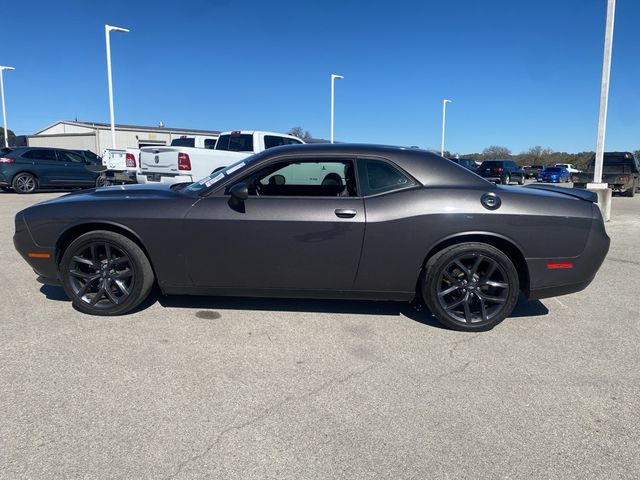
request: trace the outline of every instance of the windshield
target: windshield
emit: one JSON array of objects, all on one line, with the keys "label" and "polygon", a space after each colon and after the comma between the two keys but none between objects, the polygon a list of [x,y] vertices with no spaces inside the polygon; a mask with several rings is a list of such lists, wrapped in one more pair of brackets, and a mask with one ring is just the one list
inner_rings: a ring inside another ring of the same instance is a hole
[{"label": "windshield", "polygon": [[254,156],[242,160],[216,171],[200,180],[191,184],[183,190],[186,192],[193,193],[199,193],[214,186],[233,173],[245,168],[254,162]]}]

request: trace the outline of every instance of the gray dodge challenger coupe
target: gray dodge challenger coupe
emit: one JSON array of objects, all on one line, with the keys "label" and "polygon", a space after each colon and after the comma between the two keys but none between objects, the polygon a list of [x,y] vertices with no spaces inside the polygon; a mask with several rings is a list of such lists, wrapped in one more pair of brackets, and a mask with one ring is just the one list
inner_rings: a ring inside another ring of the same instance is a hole
[{"label": "gray dodge challenger coupe", "polygon": [[130,311],[146,299],[155,281],[163,294],[223,295],[337,298],[408,301],[421,297],[435,317],[444,324],[457,330],[480,331],[492,328],[511,313],[521,291],[531,300],[581,291],[591,282],[607,254],[609,242],[595,196],[588,191],[540,185],[525,188],[494,185],[468,170],[437,155],[422,150],[354,144],[332,145],[279,146],[248,158],[192,184],[114,186],[73,193],[29,207],[16,215],[15,247],[45,283],[61,284],[77,309],[92,315],[119,315]]}]

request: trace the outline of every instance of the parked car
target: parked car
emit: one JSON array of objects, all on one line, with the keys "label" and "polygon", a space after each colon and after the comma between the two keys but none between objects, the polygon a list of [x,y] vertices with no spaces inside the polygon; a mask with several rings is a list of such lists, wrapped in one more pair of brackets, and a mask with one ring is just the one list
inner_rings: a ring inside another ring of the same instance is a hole
[{"label": "parked car", "polygon": [[573,173],[578,173],[581,171],[572,164],[562,163],[558,163],[554,165],[557,167],[562,167],[566,169],[570,174]]},{"label": "parked car", "polygon": [[528,165],[523,167],[523,169],[525,173],[525,177],[528,179],[532,178],[536,179],[539,174],[546,168],[546,166],[542,164],[536,164],[534,165]]},{"label": "parked car", "polygon": [[477,173],[488,180],[499,183],[508,184],[514,181],[523,186],[525,179],[525,173],[514,161],[508,160],[492,160],[490,161],[484,161],[477,170]]},{"label": "parked car", "polygon": [[256,131],[230,131],[221,133],[215,144],[215,149],[196,148],[181,146],[157,147],[146,147],[141,149],[140,161],[141,165],[141,173],[137,175],[138,183],[158,182],[169,184],[173,183],[198,181],[213,172],[245,158],[255,153],[278,146],[292,144],[300,144],[305,142],[291,135],[277,133]]},{"label": "parked car", "polygon": [[128,148],[124,149],[105,149],[102,155],[102,163],[106,169],[102,177],[98,182],[99,186],[103,186],[115,184],[126,184],[137,183],[137,175],[140,171],[139,164],[139,160],[140,150],[136,148]]},{"label": "parked car", "polygon": [[440,322],[458,330],[477,331],[490,329],[510,314],[521,291],[532,300],[584,290],[594,277],[610,246],[594,192],[539,184],[520,189],[496,185],[432,153],[423,150],[351,144],[315,144],[274,148],[240,161],[195,183],[170,185],[133,185],[76,193],[27,208],[16,215],[15,247],[45,283],[61,283],[76,309],[94,315],[120,315],[131,311],[146,298],[155,282],[163,294],[188,294],[339,298],[409,301],[420,296]]},{"label": "parked car", "polygon": [[537,182],[557,183],[570,181],[570,174],[565,167],[553,166],[555,167],[546,167],[543,171],[538,174],[537,178]]},{"label": "parked car", "polygon": [[3,148],[0,159],[0,187],[5,191],[11,189],[20,194],[31,193],[40,188],[95,187],[104,169],[96,155],[89,151],[34,147]]},{"label": "parked car", "polygon": [[452,162],[456,163],[470,170],[476,172],[477,168],[476,162],[472,159],[460,158],[449,158]]},{"label": "parked car", "polygon": [[[603,183],[607,183],[609,187],[615,192],[625,193],[628,197],[634,197],[636,192],[640,190],[640,163],[634,154],[630,152],[605,152],[603,160],[603,170],[602,179]],[[591,159],[586,172],[578,173],[572,175],[572,179],[575,188],[586,188],[586,184],[593,181],[595,161],[595,154]]]}]

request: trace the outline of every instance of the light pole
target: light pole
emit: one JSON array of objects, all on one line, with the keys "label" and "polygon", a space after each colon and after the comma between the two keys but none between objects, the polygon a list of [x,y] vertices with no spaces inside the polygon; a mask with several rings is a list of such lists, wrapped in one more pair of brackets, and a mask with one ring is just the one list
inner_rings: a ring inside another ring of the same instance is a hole
[{"label": "light pole", "polygon": [[3,123],[4,133],[4,146],[8,148],[8,139],[7,124],[6,115],[5,100],[3,78],[3,70],[14,70],[14,67],[6,66],[0,66],[0,88],[2,104]]},{"label": "light pole", "polygon": [[452,101],[448,99],[443,99],[443,103],[442,124],[442,130],[441,151],[441,156],[444,156],[445,144],[445,139],[446,117],[446,107],[447,103],[451,103]]},{"label": "light pole", "polygon": [[340,75],[335,74],[331,74],[331,118],[330,137],[330,141],[333,145],[334,141],[334,89],[335,79],[343,79],[344,77]]},{"label": "light pole", "polygon": [[110,37],[110,32],[115,31],[128,33],[129,29],[109,25],[105,25],[105,34],[106,48],[107,64],[109,99],[110,115],[110,119],[112,142],[112,148],[116,148],[114,115],[113,94],[112,77],[111,60]]},{"label": "light pole", "polygon": [[602,182],[602,175],[606,128],[608,105],[609,86],[613,38],[615,11],[615,0],[608,0],[607,14],[605,35],[603,64],[602,75],[600,101],[596,153],[593,182],[598,184]]}]

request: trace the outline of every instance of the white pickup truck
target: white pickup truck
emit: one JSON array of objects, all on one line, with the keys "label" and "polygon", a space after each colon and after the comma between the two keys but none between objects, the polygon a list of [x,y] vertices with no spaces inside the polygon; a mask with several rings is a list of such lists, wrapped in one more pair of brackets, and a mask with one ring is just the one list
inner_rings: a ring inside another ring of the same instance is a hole
[{"label": "white pickup truck", "polygon": [[135,148],[129,148],[125,149],[106,149],[102,154],[102,164],[107,169],[101,177],[101,185],[121,184],[136,183],[139,171],[139,160],[140,150]]},{"label": "white pickup truck", "polygon": [[276,146],[305,143],[299,138],[286,134],[258,131],[243,131],[222,132],[215,143],[215,149],[199,148],[187,146],[153,147],[145,147],[141,149],[140,159],[141,171],[137,176],[138,183],[145,183],[158,182],[170,184],[184,182],[192,182],[200,180],[216,171],[266,149]]}]

